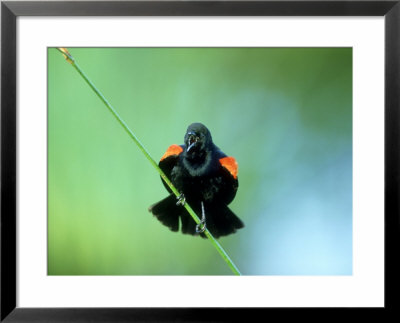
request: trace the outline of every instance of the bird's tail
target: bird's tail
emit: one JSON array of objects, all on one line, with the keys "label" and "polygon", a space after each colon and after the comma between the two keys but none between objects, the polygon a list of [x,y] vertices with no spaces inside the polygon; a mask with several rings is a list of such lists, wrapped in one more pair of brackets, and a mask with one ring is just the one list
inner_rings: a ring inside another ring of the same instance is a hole
[{"label": "bird's tail", "polygon": [[183,209],[176,205],[177,200],[173,193],[164,199],[154,204],[149,207],[149,211],[163,224],[173,231],[179,231],[179,216]]},{"label": "bird's tail", "polygon": [[179,223],[181,218],[181,229],[182,233],[194,235],[197,234],[196,229],[196,223],[190,215],[183,206],[177,204],[177,199],[174,194],[170,194],[169,196],[162,200],[154,204],[149,207],[149,211],[163,224],[168,227],[172,231],[179,231]]},{"label": "bird's tail", "polygon": [[228,235],[234,233],[239,229],[244,227],[244,223],[242,222],[240,218],[235,215],[228,206],[224,205],[217,206],[211,206],[205,209],[206,225],[207,228],[215,238]]},{"label": "bird's tail", "polygon": [[[173,231],[179,231],[179,218],[181,218],[181,233],[194,235],[198,234],[196,231],[196,224],[188,212],[181,206],[176,205],[177,200],[174,194],[172,194],[149,207],[149,211],[163,224]],[[239,229],[244,227],[244,223],[232,212],[228,206],[224,205],[205,205],[205,211],[206,227],[215,238],[228,235],[234,233]],[[196,205],[192,205],[196,214],[201,218],[202,214],[200,207],[196,208]],[[204,233],[199,234],[204,238],[206,237]]]}]

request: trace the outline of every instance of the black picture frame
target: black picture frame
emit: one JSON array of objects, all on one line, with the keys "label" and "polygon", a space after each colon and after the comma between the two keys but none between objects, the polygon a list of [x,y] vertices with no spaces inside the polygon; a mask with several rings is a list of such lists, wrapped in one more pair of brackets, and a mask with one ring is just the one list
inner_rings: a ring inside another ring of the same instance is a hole
[{"label": "black picture frame", "polygon": [[[261,319],[272,319],[273,315],[296,315],[297,320],[302,316],[322,319],[321,315],[327,315],[343,319],[354,311],[372,319],[394,314],[399,306],[399,278],[400,268],[398,259],[400,254],[399,170],[400,154],[399,144],[400,94],[400,0],[390,1],[318,1],[93,1],[71,2],[45,1],[41,2],[5,1],[1,3],[1,296],[1,322],[116,322],[185,321],[249,321]],[[17,133],[16,124],[16,19],[20,16],[384,16],[385,24],[385,194],[385,308],[359,309],[343,308],[339,309],[261,308],[87,308],[16,308],[17,291],[16,278],[16,192],[17,188],[16,173],[16,137]],[[311,315],[310,310],[317,311]]]}]

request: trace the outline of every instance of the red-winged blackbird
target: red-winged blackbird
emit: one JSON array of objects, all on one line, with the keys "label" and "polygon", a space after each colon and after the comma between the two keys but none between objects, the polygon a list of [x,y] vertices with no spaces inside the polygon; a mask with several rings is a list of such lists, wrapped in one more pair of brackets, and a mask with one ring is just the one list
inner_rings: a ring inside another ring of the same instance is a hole
[{"label": "red-winged blackbird", "polygon": [[[238,187],[238,181],[237,176],[238,168],[235,158],[226,156],[213,142],[210,131],[201,123],[194,123],[189,126],[185,135],[183,145],[171,145],[160,160],[159,166],[181,194],[178,200],[167,185],[163,182],[170,195],[159,202],[149,207],[149,211],[163,224],[173,231],[179,231],[179,218],[181,223],[181,229],[184,234],[190,234],[194,235],[202,231],[182,205],[186,201],[204,222],[207,228],[215,238],[233,233],[238,229],[244,227],[243,223],[227,206],[235,197]],[[203,233],[199,234],[204,237]]]}]

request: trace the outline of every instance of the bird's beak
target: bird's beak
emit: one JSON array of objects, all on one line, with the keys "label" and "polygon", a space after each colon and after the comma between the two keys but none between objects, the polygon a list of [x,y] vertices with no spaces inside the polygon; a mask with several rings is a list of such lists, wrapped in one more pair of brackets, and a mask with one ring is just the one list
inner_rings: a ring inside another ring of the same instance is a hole
[{"label": "bird's beak", "polygon": [[188,143],[187,152],[188,152],[194,147],[198,140],[198,138],[195,133],[191,132],[189,132],[188,135],[189,136],[188,139]]},{"label": "bird's beak", "polygon": [[190,144],[187,148],[187,152],[189,152],[190,149],[194,146],[196,142],[194,142]]}]

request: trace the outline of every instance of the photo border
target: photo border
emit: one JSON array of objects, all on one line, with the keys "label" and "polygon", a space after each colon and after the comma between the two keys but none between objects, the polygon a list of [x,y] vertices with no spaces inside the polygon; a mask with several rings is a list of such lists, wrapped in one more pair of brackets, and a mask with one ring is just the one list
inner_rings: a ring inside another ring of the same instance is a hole
[{"label": "photo border", "polygon": [[[397,261],[400,243],[399,173],[400,153],[399,145],[400,71],[400,0],[392,1],[381,0],[379,1],[132,1],[72,1],[68,2],[48,1],[39,2],[33,1],[5,1],[1,3],[1,243],[0,320],[10,322],[33,321],[70,322],[103,321],[122,322],[139,321],[235,321],[243,317],[251,318],[266,314],[266,310],[272,310],[278,315],[286,312],[297,316],[300,312],[309,315],[308,309],[292,308],[229,308],[61,308],[20,308],[16,306],[17,295],[16,276],[17,267],[16,262],[16,164],[17,160],[16,149],[16,41],[16,21],[19,16],[384,16],[385,24],[385,192],[385,308],[363,309],[366,315],[380,317],[396,311],[398,306],[399,276],[400,269]],[[334,309],[319,309],[318,313],[331,315],[338,312]],[[346,311],[362,309],[347,309]]]}]

